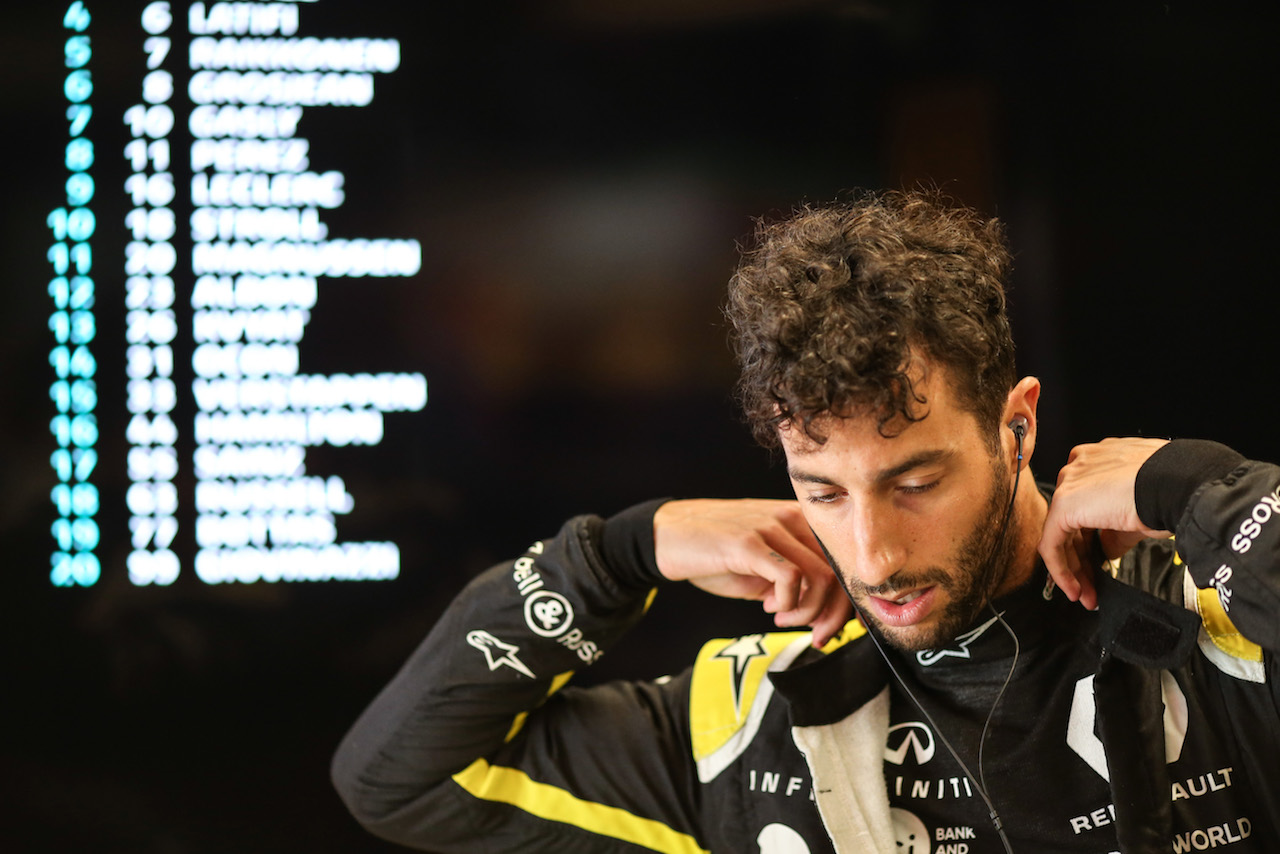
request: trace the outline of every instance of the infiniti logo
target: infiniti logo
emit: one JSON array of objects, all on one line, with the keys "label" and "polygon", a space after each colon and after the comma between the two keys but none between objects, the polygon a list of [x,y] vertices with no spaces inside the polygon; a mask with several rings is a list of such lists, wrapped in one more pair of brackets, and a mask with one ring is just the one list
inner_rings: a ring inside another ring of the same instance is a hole
[{"label": "infiniti logo", "polygon": [[[921,722],[905,722],[890,727],[884,754],[885,761],[895,765],[903,765],[909,750],[912,754],[916,765],[924,765],[933,758],[935,751],[934,737],[930,729]],[[895,732],[904,731],[896,747],[892,746],[896,739]]]}]

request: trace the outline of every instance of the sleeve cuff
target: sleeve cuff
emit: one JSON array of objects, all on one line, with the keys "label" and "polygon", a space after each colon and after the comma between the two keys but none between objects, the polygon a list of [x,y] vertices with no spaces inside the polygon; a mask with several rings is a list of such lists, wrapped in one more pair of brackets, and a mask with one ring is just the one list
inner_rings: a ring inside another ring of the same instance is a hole
[{"label": "sleeve cuff", "polygon": [[1155,452],[1140,468],[1135,480],[1135,502],[1138,515],[1143,524],[1152,529],[1174,531],[1195,492],[1204,484],[1224,477],[1246,459],[1241,454],[1222,444],[1206,440],[1180,439],[1170,442]]},{"label": "sleeve cuff", "polygon": [[601,555],[613,576],[620,585],[634,589],[648,589],[656,586],[665,580],[660,573],[656,565],[653,525],[653,516],[657,509],[669,499],[664,498],[647,501],[629,508],[605,520],[600,545]]}]

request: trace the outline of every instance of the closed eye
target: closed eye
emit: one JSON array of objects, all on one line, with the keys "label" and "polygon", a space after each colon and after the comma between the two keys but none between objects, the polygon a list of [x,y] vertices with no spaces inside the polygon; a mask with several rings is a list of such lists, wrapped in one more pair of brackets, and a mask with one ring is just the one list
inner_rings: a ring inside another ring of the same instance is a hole
[{"label": "closed eye", "polygon": [[897,487],[899,493],[907,495],[915,495],[922,494],[931,490],[939,485],[940,479],[923,484],[913,485],[902,485]]}]

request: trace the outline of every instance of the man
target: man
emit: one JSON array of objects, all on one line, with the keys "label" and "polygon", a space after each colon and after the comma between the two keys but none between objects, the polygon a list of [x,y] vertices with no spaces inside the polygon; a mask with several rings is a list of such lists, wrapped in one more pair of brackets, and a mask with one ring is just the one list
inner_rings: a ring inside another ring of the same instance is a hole
[{"label": "man", "polygon": [[[434,851],[987,852],[1280,851],[1280,698],[1275,651],[1280,645],[1280,471],[1210,442],[1121,439],[1076,448],[1050,497],[1026,471],[1036,445],[1037,380],[1016,378],[1003,292],[1010,261],[999,224],[919,194],[884,194],[763,225],[731,284],[728,312],[742,369],[740,396],[758,439],[783,449],[798,502],[651,501],[606,520],[586,516],[472,582],[347,737],[334,760],[334,782],[354,814],[375,834]],[[759,599],[780,626],[813,629],[709,642],[690,670],[672,679],[575,689],[564,684],[641,618],[654,588],[669,580],[687,580],[717,595]]]}]

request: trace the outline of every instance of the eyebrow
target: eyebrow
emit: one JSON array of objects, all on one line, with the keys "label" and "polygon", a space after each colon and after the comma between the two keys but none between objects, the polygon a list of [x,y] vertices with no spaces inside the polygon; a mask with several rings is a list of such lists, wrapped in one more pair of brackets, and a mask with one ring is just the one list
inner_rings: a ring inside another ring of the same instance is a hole
[{"label": "eyebrow", "polygon": [[[917,468],[945,461],[953,457],[955,452],[949,449],[935,449],[918,452],[899,463],[876,473],[872,478],[877,485],[895,479]],[[833,486],[839,485],[825,476],[788,467],[788,475],[793,481]]]}]

